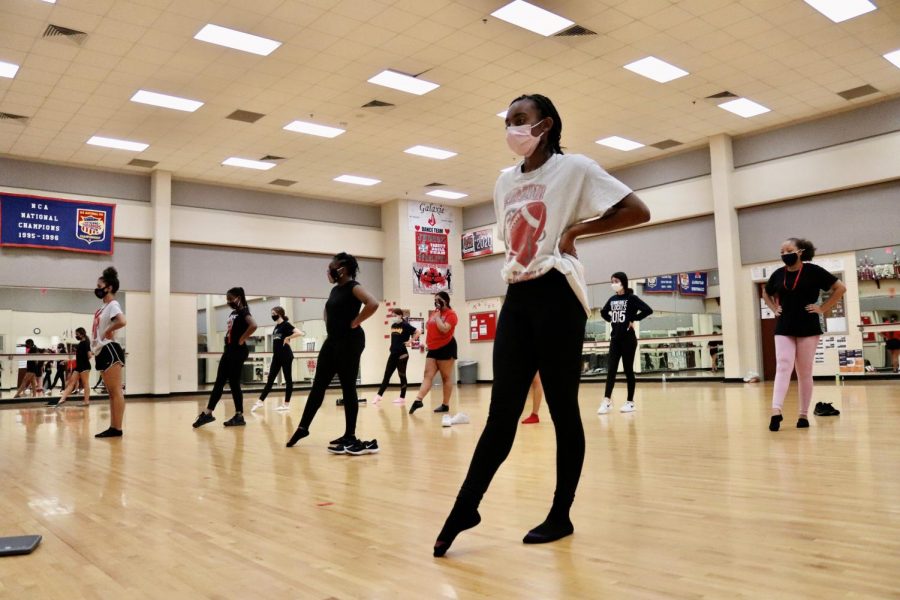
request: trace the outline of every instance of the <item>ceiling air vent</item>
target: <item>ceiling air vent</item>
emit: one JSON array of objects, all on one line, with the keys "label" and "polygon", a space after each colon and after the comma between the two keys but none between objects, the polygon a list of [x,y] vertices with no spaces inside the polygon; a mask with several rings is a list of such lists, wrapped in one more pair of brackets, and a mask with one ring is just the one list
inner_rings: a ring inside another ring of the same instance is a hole
[{"label": "ceiling air vent", "polygon": [[70,40],[80,46],[87,38],[87,33],[78,30],[51,24],[49,24],[42,35],[43,38],[64,38]]},{"label": "ceiling air vent", "polygon": [[267,154],[260,159],[258,160],[265,161],[269,161],[284,160],[284,157]]},{"label": "ceiling air vent", "polygon": [[146,168],[153,168],[158,165],[158,161],[153,161],[141,159],[132,159],[127,165],[132,166]]},{"label": "ceiling air vent", "polygon": [[254,123],[266,115],[263,114],[242,110],[236,110],[225,118],[248,123]]},{"label": "ceiling air vent", "polygon": [[271,185],[286,187],[292,186],[297,183],[297,181],[282,179],[276,179],[268,183]]},{"label": "ceiling air vent", "polygon": [[858,98],[878,92],[878,89],[868,84],[839,92],[838,95],[849,101]]},{"label": "ceiling air vent", "polygon": [[369,102],[363,105],[362,104],[362,108],[372,108],[391,107],[395,106],[394,104],[387,102],[382,101],[374,99]]},{"label": "ceiling air vent", "polygon": [[728,91],[723,91],[718,93],[707,96],[706,99],[713,100],[723,99],[728,98],[737,98],[738,96]]},{"label": "ceiling air vent", "polygon": [[664,150],[681,145],[684,143],[671,139],[667,139],[662,141],[652,144],[650,146],[660,150]]},{"label": "ceiling air vent", "polygon": [[24,123],[28,121],[29,117],[26,116],[9,113],[4,112],[0,112],[0,120],[10,120],[19,122]]},{"label": "ceiling air vent", "polygon": [[423,186],[426,187],[444,187],[448,184],[444,184],[439,182],[433,182]]},{"label": "ceiling air vent", "polygon": [[553,35],[552,37],[570,37],[587,36],[596,35],[598,33],[576,24]]}]

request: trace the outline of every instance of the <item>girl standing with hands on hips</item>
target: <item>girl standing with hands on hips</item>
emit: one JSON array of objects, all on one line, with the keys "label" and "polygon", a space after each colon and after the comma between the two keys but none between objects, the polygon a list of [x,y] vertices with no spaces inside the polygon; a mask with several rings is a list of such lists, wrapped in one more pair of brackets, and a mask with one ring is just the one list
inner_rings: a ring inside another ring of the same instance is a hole
[{"label": "girl standing with hands on hips", "polygon": [[232,310],[228,318],[225,340],[225,347],[218,366],[216,379],[206,408],[197,418],[193,424],[194,429],[216,420],[212,414],[223,393],[226,381],[229,385],[234,402],[235,412],[232,418],[223,423],[224,427],[245,426],[246,422],[243,416],[243,395],[241,385],[241,377],[243,366],[250,353],[245,341],[257,330],[257,324],[250,312],[243,287],[233,287],[226,292],[226,303]]},{"label": "girl standing with hands on hips", "polygon": [[[493,477],[510,452],[520,417],[535,373],[540,374],[557,441],[557,479],[553,503],[545,520],[524,537],[523,543],[548,543],[574,533],[569,513],[581,472],[586,445],[578,403],[585,325],[591,310],[582,266],[577,257],[575,242],[579,237],[603,233],[647,222],[650,212],[629,188],[608,174],[590,158],[582,155],[564,155],[561,149],[562,120],[550,99],[538,94],[517,97],[506,112],[506,136],[509,147],[525,159],[513,170],[501,174],[494,189],[494,206],[501,237],[505,240],[506,255],[501,274],[509,285],[499,317],[493,351],[494,378],[488,418],[455,503],[435,543],[433,555],[443,557],[458,534],[482,521],[477,509]],[[548,323],[548,307],[553,309],[553,321]]]},{"label": "girl standing with hands on hips", "polygon": [[634,372],[634,360],[637,348],[637,338],[633,328],[634,322],[642,320],[653,313],[652,309],[636,295],[632,289],[628,287],[628,278],[624,272],[616,272],[611,277],[611,284],[614,294],[601,310],[601,317],[612,324],[608,361],[607,377],[604,398],[598,410],[598,414],[607,414],[613,407],[611,397],[617,374],[620,360],[622,361],[627,383],[627,400],[619,410],[624,413],[635,411],[634,396],[636,382]]},{"label": "girl standing with hands on hips", "polygon": [[[115,340],[117,331],[126,326],[125,316],[115,296],[120,286],[117,272],[114,267],[107,267],[98,280],[95,295],[103,301],[103,306],[95,313],[92,329],[91,351],[95,357],[95,366],[102,376],[102,380],[109,396],[111,425],[107,430],[95,435],[96,438],[119,437],[123,435],[123,422],[125,406],[124,392],[122,386],[122,374],[125,363],[125,354],[123,348]],[[85,392],[87,398],[87,386]]]},{"label": "girl standing with hands on hips", "polygon": [[442,291],[435,294],[434,301],[435,311],[433,311],[426,325],[426,343],[428,347],[426,358],[426,365],[422,384],[414,402],[409,409],[409,415],[424,406],[423,399],[428,393],[432,387],[434,378],[439,370],[441,375],[443,400],[441,405],[434,409],[434,413],[444,413],[449,412],[449,406],[454,384],[453,378],[455,362],[457,358],[457,343],[454,336],[455,327],[458,323],[458,316],[450,305],[450,295],[446,292]]},{"label": "girl standing with hands on hips", "polygon": [[294,357],[290,344],[290,340],[302,337],[304,333],[292,325],[287,318],[284,308],[276,305],[271,311],[272,320],[276,323],[273,333],[273,355],[267,382],[259,398],[251,409],[251,413],[264,406],[264,402],[271,390],[279,371],[283,373],[285,384],[285,394],[283,404],[275,409],[283,412],[289,410],[292,393],[292,369]]},{"label": "girl standing with hands on hips", "polygon": [[84,328],[79,327],[75,331],[75,337],[78,342],[75,353],[76,356],[75,363],[66,386],[59,401],[56,406],[64,404],[80,382],[84,390],[84,397],[81,406],[88,406],[90,401],[90,386],[89,382],[91,369],[90,359],[91,355],[91,346]]},{"label": "girl standing with hands on hips", "polygon": [[[775,343],[777,365],[773,391],[772,410],[769,427],[769,431],[778,431],[783,418],[782,413],[783,403],[789,387],[792,371],[796,370],[800,400],[797,428],[809,428],[808,411],[813,394],[813,367],[816,348],[821,334],[820,316],[828,312],[844,295],[846,287],[840,280],[823,268],[810,262],[815,254],[815,248],[809,240],[798,238],[789,238],[781,245],[781,259],[786,265],[774,271],[763,290],[763,300],[776,316]],[[829,300],[818,305],[820,291],[830,291]]]}]

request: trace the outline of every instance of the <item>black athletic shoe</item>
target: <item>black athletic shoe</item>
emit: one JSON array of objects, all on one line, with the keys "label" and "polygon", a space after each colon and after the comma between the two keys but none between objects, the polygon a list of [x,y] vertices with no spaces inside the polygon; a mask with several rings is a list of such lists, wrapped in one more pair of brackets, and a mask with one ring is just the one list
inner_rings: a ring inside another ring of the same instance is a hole
[{"label": "black athletic shoe", "polygon": [[417,399],[413,403],[410,408],[408,412],[411,416],[415,411],[423,407],[424,405],[422,401]]},{"label": "black athletic shoe", "polygon": [[241,426],[245,426],[246,422],[242,414],[235,414],[232,418],[224,422],[223,425],[226,427]]},{"label": "black athletic shoe", "polygon": [[355,437],[343,435],[329,442],[329,446],[349,444],[355,441]]},{"label": "black athletic shoe", "polygon": [[347,438],[345,441],[330,445],[327,449],[329,453],[339,455],[347,453],[347,448],[359,442],[354,438]]},{"label": "black athletic shoe", "polygon": [[216,420],[213,415],[202,412],[195,421],[192,426],[195,428],[198,428],[204,425],[212,422]]},{"label": "black athletic shoe", "polygon": [[376,440],[364,441],[358,440],[350,446],[345,447],[346,453],[354,456],[358,456],[368,454],[374,454],[379,452],[379,448]]},{"label": "black athletic shoe", "polygon": [[449,406],[447,405],[441,404],[432,412],[437,413],[444,413],[449,412]]},{"label": "black athletic shoe", "polygon": [[97,434],[93,437],[98,438],[122,437],[124,431],[112,428],[107,429],[107,430]]},{"label": "black athletic shoe", "polygon": [[831,403],[818,402],[814,410],[814,414],[817,416],[836,416],[840,415],[840,411],[834,408]]}]

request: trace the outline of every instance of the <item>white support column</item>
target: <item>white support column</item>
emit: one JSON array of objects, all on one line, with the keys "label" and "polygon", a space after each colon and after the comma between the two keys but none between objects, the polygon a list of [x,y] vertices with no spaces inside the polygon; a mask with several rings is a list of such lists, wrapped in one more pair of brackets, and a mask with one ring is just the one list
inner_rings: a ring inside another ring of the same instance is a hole
[{"label": "white support column", "polygon": [[711,176],[720,285],[720,298],[725,360],[725,377],[731,379],[741,378],[748,369],[758,370],[758,352],[757,347],[758,327],[756,319],[748,319],[747,315],[753,315],[754,293],[752,282],[745,275],[741,260],[738,214],[734,204],[733,183],[734,164],[731,138],[723,133],[710,138]]},{"label": "white support column", "polygon": [[153,235],[151,245],[151,282],[150,286],[152,346],[153,350],[151,388],[153,394],[170,394],[170,359],[169,355],[170,337],[170,266],[171,220],[171,173],[162,171],[154,171],[151,175],[151,187],[152,223]]}]

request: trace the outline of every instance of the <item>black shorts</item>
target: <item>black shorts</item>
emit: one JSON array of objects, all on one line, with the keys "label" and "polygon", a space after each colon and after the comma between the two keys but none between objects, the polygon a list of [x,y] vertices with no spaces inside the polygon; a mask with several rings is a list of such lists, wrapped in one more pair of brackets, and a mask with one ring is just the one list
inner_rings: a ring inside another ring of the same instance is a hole
[{"label": "black shorts", "polygon": [[125,354],[121,346],[115,342],[110,342],[104,346],[100,352],[96,355],[95,360],[96,369],[101,372],[105,371],[115,364],[118,363],[125,366]]},{"label": "black shorts", "polygon": [[886,341],[886,348],[889,350],[900,350],[900,339],[890,339]]},{"label": "black shorts", "polygon": [[441,360],[453,360],[457,359],[457,343],[455,338],[451,338],[451,341],[446,345],[436,349],[430,349],[427,353],[426,357],[440,361]]},{"label": "black shorts", "polygon": [[89,361],[83,362],[78,362],[75,367],[74,371],[77,373],[83,373],[81,372],[91,371],[92,369],[91,365]]}]

